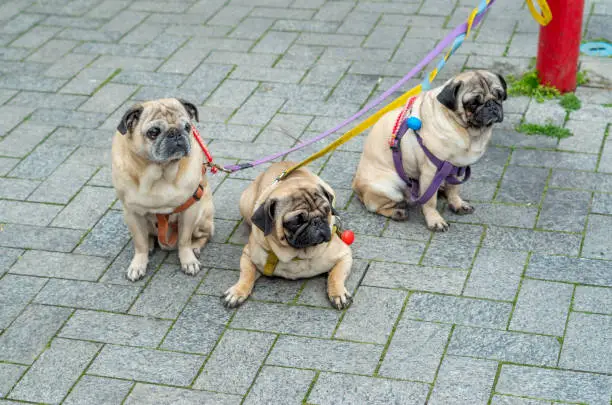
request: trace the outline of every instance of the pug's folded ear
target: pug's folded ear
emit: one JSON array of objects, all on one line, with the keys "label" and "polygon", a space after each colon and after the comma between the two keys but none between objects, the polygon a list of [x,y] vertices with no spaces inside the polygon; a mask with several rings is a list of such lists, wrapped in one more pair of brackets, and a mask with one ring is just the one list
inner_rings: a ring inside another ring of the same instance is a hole
[{"label": "pug's folded ear", "polygon": [[321,183],[320,187],[323,194],[327,200],[328,200],[331,207],[331,211],[333,215],[337,215],[338,213],[336,209],[335,208],[335,195],[333,191],[333,190],[326,185],[322,185]]},{"label": "pug's folded ear", "polygon": [[462,84],[462,81],[452,81],[451,83],[447,84],[439,94],[438,93],[437,99],[439,102],[452,111],[456,111],[457,107],[457,99],[459,90]]},{"label": "pug's folded ear", "polygon": [[191,119],[195,119],[196,122],[199,122],[199,115],[197,107],[192,103],[183,99],[179,98],[176,99],[184,106]]},{"label": "pug's folded ear", "polygon": [[495,73],[498,78],[499,79],[503,89],[503,95],[502,99],[504,102],[507,98],[507,84],[505,80],[501,74],[497,73]]},{"label": "pug's folded ear", "polygon": [[134,105],[124,114],[117,128],[117,129],[122,135],[126,135],[127,132],[133,130],[137,124],[141,114],[142,114],[143,108],[141,105]]},{"label": "pug's folded ear", "polygon": [[259,206],[251,218],[251,222],[261,230],[264,232],[264,236],[268,236],[272,231],[274,227],[274,218],[277,201],[276,199],[272,199],[266,201]]}]

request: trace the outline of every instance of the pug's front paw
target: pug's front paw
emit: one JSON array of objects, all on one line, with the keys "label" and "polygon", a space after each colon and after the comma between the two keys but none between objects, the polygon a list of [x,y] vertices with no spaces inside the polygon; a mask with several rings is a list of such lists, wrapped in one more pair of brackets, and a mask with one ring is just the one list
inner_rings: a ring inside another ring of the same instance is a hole
[{"label": "pug's front paw", "polygon": [[425,216],[428,229],[437,232],[446,232],[449,228],[448,223],[441,217],[439,213],[435,212]]},{"label": "pug's front paw", "polygon": [[148,262],[148,254],[135,254],[135,255],[131,262],[126,274],[127,278],[131,281],[136,281],[144,277],[146,273],[147,266]]},{"label": "pug's front paw", "polygon": [[248,297],[250,293],[245,291],[241,287],[238,283],[231,287],[223,294],[222,298],[224,306],[228,308],[236,308],[242,304]]},{"label": "pug's front paw", "polygon": [[459,215],[463,215],[472,214],[473,213],[475,209],[472,205],[465,201],[461,201],[461,203],[457,205],[451,204],[449,204],[449,209],[455,214]]},{"label": "pug's front paw", "polygon": [[332,306],[338,310],[342,310],[348,308],[352,304],[353,300],[351,295],[345,289],[345,293],[341,295],[334,296],[330,296],[328,297]]},{"label": "pug's front paw", "polygon": [[179,259],[181,264],[181,268],[184,273],[188,275],[194,275],[198,273],[201,267],[201,265],[194,253],[194,252],[190,247],[185,249],[179,249]]}]

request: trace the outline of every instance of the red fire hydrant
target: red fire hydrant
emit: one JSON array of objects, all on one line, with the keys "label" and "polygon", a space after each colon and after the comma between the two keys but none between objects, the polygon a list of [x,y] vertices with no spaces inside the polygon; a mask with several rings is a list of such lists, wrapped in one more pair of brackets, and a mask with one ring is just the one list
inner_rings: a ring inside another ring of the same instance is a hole
[{"label": "red fire hydrant", "polygon": [[548,25],[540,27],[537,61],[537,69],[539,73],[539,78],[541,83],[555,87],[563,93],[574,91],[576,87],[576,78],[578,66],[579,49],[581,38],[584,0],[547,0],[553,17]]}]

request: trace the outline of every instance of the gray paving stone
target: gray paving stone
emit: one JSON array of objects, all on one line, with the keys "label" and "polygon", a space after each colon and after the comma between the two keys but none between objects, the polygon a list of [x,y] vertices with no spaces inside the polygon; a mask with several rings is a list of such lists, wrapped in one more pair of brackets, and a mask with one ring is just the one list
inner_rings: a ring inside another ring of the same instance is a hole
[{"label": "gray paving stone", "polygon": [[516,165],[561,168],[577,170],[594,170],[597,162],[597,156],[592,154],[573,153],[563,152],[555,152],[536,150],[515,150],[513,153],[511,163]]},{"label": "gray paving stone", "polygon": [[539,253],[556,254],[561,254],[577,256],[581,241],[581,235],[557,232],[537,231],[522,229],[491,226],[488,229],[483,245],[484,247],[510,250],[526,251],[531,250]]},{"label": "gray paving stone", "polygon": [[72,389],[69,395],[63,403],[67,405],[87,405],[95,403],[102,403],[110,405],[119,405],[127,395],[133,384],[132,382],[93,376],[85,375],[79,381]]},{"label": "gray paving stone", "polygon": [[534,255],[531,259],[525,275],[535,278],[558,281],[591,284],[612,287],[612,276],[609,271],[610,262],[599,260],[580,259],[557,256]]},{"label": "gray paving stone", "polygon": [[438,295],[423,293],[413,293],[409,299],[408,305],[405,311],[405,315],[412,319],[458,324],[462,325],[501,328],[505,327],[510,315],[511,308],[511,304],[507,303],[449,296]]},{"label": "gray paving stone", "polygon": [[599,215],[590,215],[588,219],[588,224],[582,252],[582,256],[597,259],[612,260],[612,251],[610,250],[609,237],[609,230],[612,229],[612,217]]},{"label": "gray paving stone", "polygon": [[[327,308],[330,305],[327,294],[327,279],[326,274],[318,277],[313,278],[306,281],[304,286],[300,293],[298,300],[298,303],[308,305],[318,306]],[[368,267],[368,263],[359,259],[355,259],[349,276],[345,283],[345,286],[350,293],[354,294],[363,277]]]},{"label": "gray paving stone", "polygon": [[584,402],[599,405],[607,405],[612,394],[612,378],[608,376],[582,373],[572,371],[545,369],[515,365],[503,365],[496,388],[496,392],[545,399],[572,402]]},{"label": "gray paving stone", "polygon": [[[36,276],[55,277],[71,279],[95,281],[104,271],[111,260],[97,257],[55,252],[49,252],[33,250],[28,250],[14,266],[10,269],[10,273]],[[38,235],[43,231],[37,228],[32,230],[29,236]],[[53,233],[48,234],[49,239],[53,239]]]},{"label": "gray paving stone", "polygon": [[81,190],[52,222],[51,226],[81,229],[88,229],[94,226],[99,219],[112,204],[116,199],[115,191],[111,188],[89,187],[86,186]]},{"label": "gray paving stone", "polygon": [[559,149],[581,152],[595,153],[599,153],[604,137],[606,127],[606,123],[602,122],[586,121],[579,121],[571,119],[565,124],[565,128],[569,129],[572,132],[573,136],[559,141]]},{"label": "gray paving stone", "polygon": [[117,83],[136,85],[168,87],[178,87],[186,78],[186,76],[177,74],[149,72],[127,71],[128,70],[121,72],[112,78],[112,82]]},{"label": "gray paving stone", "polygon": [[45,44],[27,58],[28,61],[48,63],[53,63],[60,59],[71,51],[74,47],[78,45],[77,41],[58,39],[53,39],[45,43]]},{"label": "gray paving stone", "polygon": [[434,240],[427,246],[427,251],[422,261],[424,265],[448,267],[462,269],[468,269],[471,265],[477,249],[470,240],[466,241],[458,238],[447,241]]},{"label": "gray paving stone", "polygon": [[88,309],[121,312],[126,312],[137,297],[140,291],[140,287],[136,286],[125,286],[95,283],[80,281],[51,279],[35,298],[34,302],[43,304],[64,306]]},{"label": "gray paving stone", "polygon": [[[183,84],[181,88],[187,89],[201,93],[209,93],[217,87],[226,77],[232,70],[233,66],[222,64],[201,64],[189,77]],[[244,80],[255,80],[248,77]]]},{"label": "gray paving stone", "polygon": [[49,341],[61,327],[72,312],[72,309],[37,305],[29,305],[0,337],[0,359],[6,361],[24,364],[31,364],[45,347]]},{"label": "gray paving stone", "polygon": [[412,264],[417,264],[424,250],[424,243],[420,242],[412,241],[388,239],[362,235],[355,239],[353,246],[353,254],[354,258],[381,260]]},{"label": "gray paving stone", "polygon": [[[33,107],[34,108],[44,108],[51,107],[63,109],[75,109],[85,101],[88,97],[81,95],[62,94],[52,93],[44,93],[29,91],[22,91],[11,100],[10,104]],[[27,120],[21,127],[30,124]]]},{"label": "gray paving stone", "polygon": [[231,405],[237,405],[241,403],[242,397],[234,395],[230,395],[203,391],[199,391],[169,387],[137,383],[135,387],[124,403],[128,405],[171,405],[179,403],[187,405],[208,404]]},{"label": "gray paving stone", "polygon": [[451,212],[447,214],[449,220],[453,221],[466,221],[478,223],[485,223],[493,225],[518,227],[527,228],[533,228],[535,224],[536,218],[538,211],[537,207],[529,206],[521,206],[502,204],[490,203],[478,203],[474,213],[468,217],[462,217]]},{"label": "gray paving stone", "polygon": [[1,158],[0,159],[0,176],[3,176],[7,174],[13,168],[19,163],[19,159],[15,158],[3,157]]},{"label": "gray paving stone", "polygon": [[[528,134],[520,133],[513,129],[507,129],[501,128],[493,131],[492,144],[500,146],[515,147],[530,147],[551,149],[556,148],[559,142],[558,139],[542,135]],[[574,137],[565,139],[567,140],[574,139]],[[560,148],[564,150],[568,148]],[[583,152],[590,152],[586,150]]]},{"label": "gray paving stone", "polygon": [[385,377],[414,380],[428,382],[433,382],[434,378],[448,341],[451,329],[450,325],[409,320],[405,315],[399,323],[387,351],[383,362],[378,374]]},{"label": "gray paving stone", "polygon": [[[21,376],[25,371],[27,367],[23,366],[6,363],[0,363],[0,397],[6,396],[15,383],[19,380]],[[0,403],[5,404],[1,400]]]},{"label": "gray paving stone", "polygon": [[363,287],[358,290],[357,294],[351,307],[351,311],[347,312],[334,336],[334,338],[383,344],[386,343],[405,300],[407,294],[403,292],[379,288],[369,287]]},{"label": "gray paving stone", "polygon": [[108,377],[115,377],[140,381],[181,386],[187,386],[193,380],[204,361],[204,357],[195,355],[176,353],[140,348],[106,345],[89,368],[87,373]]},{"label": "gray paving stone", "polygon": [[75,149],[75,146],[63,145],[53,145],[45,142],[39,146],[27,157],[10,172],[10,176],[35,179],[44,179],[49,173],[54,171]]},{"label": "gray paving stone", "polygon": [[602,192],[608,192],[612,191],[612,175],[601,173],[594,173],[574,171],[557,170],[553,170],[553,174],[550,180],[550,184],[552,187],[577,189],[584,190],[590,190]]},{"label": "gray paving stone", "polygon": [[567,316],[573,292],[573,286],[566,284],[556,283],[545,281],[524,279],[522,284],[512,319],[508,329],[553,335],[562,336],[564,332]]},{"label": "gray paving stone", "polygon": [[572,306],[572,311],[579,311],[599,313],[612,314],[612,288],[608,288],[585,286],[578,285],[575,290],[574,299]]},{"label": "gray paving stone", "polygon": [[45,284],[47,280],[43,278],[35,277],[28,277],[9,274],[0,279],[0,303],[2,310],[0,313],[0,328],[7,328],[10,324],[21,312],[32,299]]},{"label": "gray paving stone", "polygon": [[44,74],[50,77],[68,79],[76,75],[96,58],[94,55],[78,54],[71,53],[64,56],[59,60],[57,61],[46,70]]},{"label": "gray paving stone", "polygon": [[0,107],[0,136],[4,136],[12,129],[22,122],[26,117],[32,113],[33,108],[28,106],[14,106],[6,105]]},{"label": "gray paving stone", "polygon": [[444,269],[425,266],[392,264],[383,262],[373,262],[370,266],[362,284],[372,286],[434,292],[453,294],[457,294],[461,292],[468,271]]},{"label": "gray paving stone", "polygon": [[184,274],[180,269],[180,267],[175,265],[162,265],[138,299],[130,310],[130,314],[148,316],[162,318],[176,318],[200,282],[204,271],[200,271],[195,277]]},{"label": "gray paving stone", "polygon": [[521,253],[485,248],[481,248],[472,268],[463,295],[500,300],[510,301],[514,300],[519,283],[526,263],[527,255],[525,252]]},{"label": "gray paving stone", "polygon": [[242,253],[243,247],[229,244],[208,243],[205,248],[201,253],[200,258],[200,262],[205,266],[213,266],[219,268],[234,270],[239,270],[240,266],[239,265],[240,257]]},{"label": "gray paving stone", "polygon": [[61,339],[54,339],[49,349],[44,352],[27,372],[10,394],[10,398],[35,402],[59,403],[66,395],[72,386],[102,346],[94,343]]},{"label": "gray paving stone", "polygon": [[458,326],[454,331],[448,349],[447,353],[453,355],[483,358],[507,362],[555,367],[561,346],[557,339],[553,337],[511,332],[489,329]]},{"label": "gray paving stone", "polygon": [[344,372],[349,372],[361,374],[369,374],[373,373],[378,363],[383,347],[379,345],[362,344],[356,343],[288,336],[283,335],[279,337],[265,364],[291,367],[311,368],[325,371]]},{"label": "gray paving stone", "polygon": [[0,247],[0,275],[4,274],[21,256],[25,252],[21,249],[16,249],[6,248]]},{"label": "gray paving stone", "polygon": [[[235,330],[227,330],[212,354],[194,385],[194,388],[215,391],[222,391],[235,394],[244,395],[251,385],[272,345],[275,339],[275,335]],[[241,370],[237,374],[235,370]]]},{"label": "gray paving stone", "polygon": [[247,302],[236,314],[232,321],[232,327],[281,333],[286,333],[319,337],[331,337],[337,322],[340,316],[340,312],[329,309],[319,309],[297,306],[288,306],[276,304],[269,304],[257,302]]},{"label": "gray paving stone", "polygon": [[77,310],[58,335],[62,337],[108,343],[137,346],[156,347],[162,340],[171,324],[170,321],[165,320],[119,314],[86,310]]},{"label": "gray paving stone", "polygon": [[38,109],[33,114],[31,118],[33,122],[52,125],[62,125],[72,127],[89,129],[98,127],[103,122],[106,117],[105,113],[87,112],[76,111],[65,109]]},{"label": "gray paving stone", "polygon": [[312,381],[315,376],[315,372],[311,370],[302,370],[296,369],[265,366],[262,369],[244,402],[245,405],[264,404],[278,403],[281,402],[285,404],[301,404],[308,391]]},{"label": "gray paving stone", "polygon": [[61,93],[81,94],[90,95],[106,80],[116,71],[112,68],[99,68],[89,67],[80,72],[61,89]]},{"label": "gray paving stone", "polygon": [[100,281],[104,283],[126,285],[144,285],[148,282],[150,278],[167,256],[167,252],[157,248],[154,253],[149,257],[148,271],[142,279],[134,282],[129,280],[126,275],[127,270],[134,255],[134,247],[132,243],[128,243],[121,252],[114,260],[100,279]]},{"label": "gray paving stone", "polygon": [[559,190],[548,190],[542,206],[538,220],[537,228],[577,232],[583,232],[588,212],[591,193]]},{"label": "gray paving stone", "polygon": [[95,172],[96,168],[91,166],[68,163],[62,164],[41,183],[34,191],[29,198],[30,201],[41,202],[61,203],[64,204],[68,203],[72,198]]},{"label": "gray paving stone", "polygon": [[354,404],[358,403],[379,404],[421,404],[425,402],[429,388],[428,384],[390,380],[360,376],[323,373],[319,377],[309,397],[309,402],[320,404]]},{"label": "gray paving stone", "polygon": [[224,309],[221,301],[218,297],[202,296],[193,296],[171,329],[160,348],[164,349],[206,354],[210,352],[213,348],[219,337],[222,333],[233,312]]},{"label": "gray paving stone", "polygon": [[537,203],[540,201],[549,172],[549,170],[541,168],[528,168],[513,166],[509,166],[504,175],[499,192],[496,198],[501,201],[513,203]]},{"label": "gray paving stone", "polygon": [[130,235],[124,222],[123,216],[120,212],[108,211],[100,220],[91,231],[83,240],[79,246],[75,249],[74,253],[113,257],[117,255],[130,238]]},{"label": "gray paving stone", "polygon": [[85,103],[78,108],[81,111],[100,112],[105,113],[111,113],[124,103],[128,98],[132,94],[137,90],[137,87],[133,85],[125,85],[112,83],[108,83],[99,90]]},{"label": "gray paving stone", "polygon": [[239,108],[249,97],[253,91],[257,88],[258,84],[257,82],[238,80],[233,80],[229,79],[224,81],[206,101],[207,105],[224,107]]},{"label": "gray paving stone", "polygon": [[38,249],[63,252],[71,252],[83,235],[82,231],[58,228],[44,227],[16,224],[4,224],[2,233],[0,231],[0,246],[17,248]]},{"label": "gray paving stone", "polygon": [[603,373],[609,374],[612,369],[612,354],[609,349],[609,338],[612,333],[612,316],[576,313],[571,313],[569,319],[559,362],[559,367],[575,370],[579,370]]},{"label": "gray paving stone", "polygon": [[[278,302],[286,303],[293,302],[295,298],[301,290],[302,286],[305,283],[301,280],[289,280],[277,277],[262,277],[257,282],[257,284],[252,293],[253,299],[258,300]],[[237,281],[237,279],[233,279],[232,281],[223,287],[224,288],[223,292]]]},{"label": "gray paving stone", "polygon": [[48,225],[61,209],[62,207],[54,205],[43,204],[15,201],[0,200],[0,222],[18,223],[30,225]]},{"label": "gray paving stone", "polygon": [[442,362],[433,391],[428,403],[432,404],[477,404],[486,403],[492,390],[497,368],[496,362],[486,360],[447,356]]},{"label": "gray paving stone", "polygon": [[548,401],[518,397],[502,395],[494,395],[491,404],[494,405],[554,405],[549,401]]}]

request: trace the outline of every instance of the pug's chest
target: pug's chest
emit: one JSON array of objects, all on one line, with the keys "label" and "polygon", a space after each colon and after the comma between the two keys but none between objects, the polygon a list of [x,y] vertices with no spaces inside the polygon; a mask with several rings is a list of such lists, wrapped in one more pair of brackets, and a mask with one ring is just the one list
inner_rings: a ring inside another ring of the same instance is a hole
[{"label": "pug's chest", "polygon": [[[293,280],[313,277],[330,271],[335,264],[321,257],[307,259],[296,258],[286,262],[278,261],[271,276],[276,277],[280,277]],[[268,254],[264,253],[256,258],[253,258],[253,262],[257,268],[259,272],[264,273],[264,270],[268,261]]]}]

